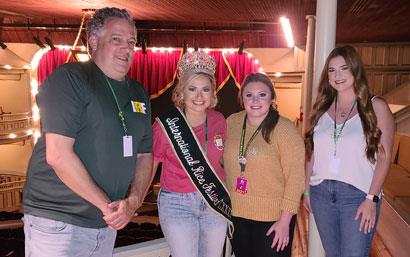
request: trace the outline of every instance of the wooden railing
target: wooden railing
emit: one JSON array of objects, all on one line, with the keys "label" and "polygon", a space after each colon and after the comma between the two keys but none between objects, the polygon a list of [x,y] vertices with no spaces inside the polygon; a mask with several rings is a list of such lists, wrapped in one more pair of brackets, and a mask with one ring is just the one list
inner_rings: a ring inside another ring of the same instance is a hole
[{"label": "wooden railing", "polygon": [[25,140],[29,139],[33,133],[33,124],[31,115],[30,111],[25,113],[5,114],[0,114],[0,144],[7,144]]},{"label": "wooden railing", "polygon": [[22,199],[22,193],[25,181],[25,176],[21,175],[0,174],[0,211],[15,211],[21,209]]}]

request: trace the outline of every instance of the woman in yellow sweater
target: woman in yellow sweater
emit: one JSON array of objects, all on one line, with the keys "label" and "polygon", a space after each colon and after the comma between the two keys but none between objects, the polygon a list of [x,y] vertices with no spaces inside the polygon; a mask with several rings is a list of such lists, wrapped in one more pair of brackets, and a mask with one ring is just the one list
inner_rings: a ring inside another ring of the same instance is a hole
[{"label": "woman in yellow sweater", "polygon": [[247,76],[242,84],[238,99],[245,110],[231,115],[227,120],[227,135],[224,152],[224,163],[227,187],[231,196],[233,221],[235,229],[232,241],[232,246],[236,257],[252,257],[291,256],[291,247],[296,217],[304,187],[304,143],[296,127],[287,119],[280,116],[274,105],[276,97],[272,83],[266,75],[258,73],[254,73]]}]

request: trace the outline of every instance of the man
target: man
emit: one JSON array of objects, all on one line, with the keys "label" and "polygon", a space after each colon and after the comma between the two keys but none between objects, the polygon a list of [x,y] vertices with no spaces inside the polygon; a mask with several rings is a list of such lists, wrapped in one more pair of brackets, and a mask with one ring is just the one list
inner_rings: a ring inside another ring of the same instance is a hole
[{"label": "man", "polygon": [[116,236],[116,230],[124,228],[141,204],[153,177],[151,170],[152,160],[151,152],[152,138],[149,100],[142,87],[134,81],[129,80],[126,76],[132,62],[136,37],[135,26],[127,11],[114,8],[104,8],[96,11],[86,27],[93,60],[87,63],[71,63],[62,66],[52,73],[42,85],[37,99],[41,112],[42,137],[35,146],[29,167],[24,193],[24,225],[26,248],[26,256],[111,256]]}]

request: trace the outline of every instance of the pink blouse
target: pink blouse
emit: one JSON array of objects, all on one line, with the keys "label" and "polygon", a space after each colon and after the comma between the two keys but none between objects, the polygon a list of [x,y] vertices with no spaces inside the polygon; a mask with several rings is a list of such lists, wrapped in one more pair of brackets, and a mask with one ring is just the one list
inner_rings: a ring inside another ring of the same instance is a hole
[{"label": "pink blouse", "polygon": [[[167,191],[174,192],[195,192],[196,189],[180,164],[169,143],[160,125],[156,120],[153,126],[153,155],[155,160],[162,163],[162,168],[160,180],[161,188]],[[226,121],[222,114],[213,110],[207,110],[208,128],[208,143],[207,156],[209,161],[219,178],[224,182],[224,171],[220,163],[223,153],[224,145],[226,134]],[[193,131],[203,147],[205,144],[205,122],[199,126],[193,128]]]}]

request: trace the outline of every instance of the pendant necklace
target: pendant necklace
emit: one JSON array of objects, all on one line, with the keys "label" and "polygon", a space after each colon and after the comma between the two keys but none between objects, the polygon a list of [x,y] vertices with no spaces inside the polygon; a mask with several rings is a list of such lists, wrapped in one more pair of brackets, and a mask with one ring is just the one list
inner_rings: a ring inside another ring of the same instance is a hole
[{"label": "pendant necklace", "polygon": [[337,115],[337,96],[336,94],[335,105],[335,111],[334,128],[332,138],[333,138],[334,146],[334,156],[336,156],[337,152],[337,144],[340,140],[342,135],[342,132],[348,119],[357,103],[357,99],[355,99],[351,107],[349,112],[340,128],[337,128],[337,121],[336,123]]}]

